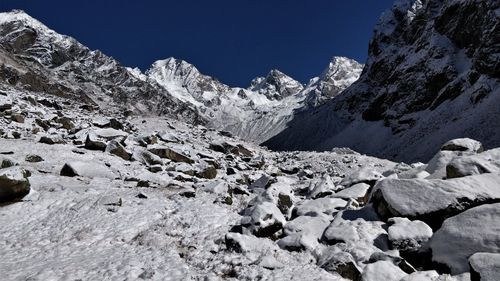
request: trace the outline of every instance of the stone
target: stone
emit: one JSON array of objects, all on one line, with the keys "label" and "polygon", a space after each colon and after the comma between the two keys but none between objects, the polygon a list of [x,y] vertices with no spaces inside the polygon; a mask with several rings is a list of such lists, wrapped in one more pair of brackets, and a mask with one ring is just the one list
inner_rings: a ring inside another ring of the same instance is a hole
[{"label": "stone", "polygon": [[125,160],[129,161],[131,158],[131,153],[128,152],[118,141],[114,140],[113,140],[109,142],[106,147],[105,152],[115,155]]},{"label": "stone", "polygon": [[107,146],[106,142],[103,141],[98,139],[95,135],[91,134],[87,134],[84,146],[86,149],[90,150],[105,151]]},{"label": "stone", "polygon": [[25,117],[21,114],[12,114],[11,116],[11,120],[18,123],[24,123],[25,121]]},{"label": "stone", "polygon": [[19,167],[10,167],[8,168],[0,169],[0,203],[15,200],[23,197],[30,192],[30,183],[28,179],[29,173],[25,170]]},{"label": "stone", "polygon": [[45,135],[47,136],[42,136],[39,141],[41,143],[52,145],[57,144],[62,144],[66,143],[62,136],[58,135]]},{"label": "stone", "polygon": [[25,161],[28,162],[34,163],[43,162],[44,160],[41,156],[33,154],[30,154],[25,157]]},{"label": "stone", "polygon": [[194,163],[195,161],[183,153],[173,149],[167,147],[159,146],[155,145],[157,146],[152,146],[148,148],[148,151],[162,158],[166,158],[171,160],[175,162],[182,162],[190,164]]},{"label": "stone", "polygon": [[449,141],[444,144],[441,148],[442,151],[465,151],[478,153],[483,151],[484,149],[482,144],[478,141],[468,138],[461,138],[459,139],[454,139]]}]

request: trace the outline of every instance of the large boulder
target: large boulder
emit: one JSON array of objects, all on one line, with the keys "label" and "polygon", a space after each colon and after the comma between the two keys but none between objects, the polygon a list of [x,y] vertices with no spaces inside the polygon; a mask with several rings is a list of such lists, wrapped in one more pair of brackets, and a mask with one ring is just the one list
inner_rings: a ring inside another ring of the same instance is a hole
[{"label": "large boulder", "polygon": [[318,244],[326,227],[331,223],[328,219],[321,217],[316,217],[300,216],[289,222],[285,225],[284,230],[285,237],[278,241],[279,246],[284,249],[291,250],[314,249]]},{"label": "large boulder", "polygon": [[54,135],[50,135],[42,136],[39,141],[41,143],[52,145],[55,144],[62,144],[66,143],[62,136],[55,134]]},{"label": "large boulder", "polygon": [[157,165],[161,165],[163,164],[163,160],[159,156],[148,151],[143,149],[135,149],[132,155],[132,159],[146,165],[150,166]]},{"label": "large boulder", "polygon": [[320,198],[313,200],[304,200],[300,202],[296,205],[292,211],[292,217],[303,216],[310,216],[314,217],[319,216],[325,216],[333,219],[332,215],[336,213],[340,210],[346,207],[348,201],[338,198]]},{"label": "large boulder", "polygon": [[380,182],[375,186],[373,195],[371,199],[376,210],[381,217],[386,219],[392,217],[407,217],[413,220],[420,220],[425,222],[435,230],[439,228],[442,222],[446,219],[472,207],[485,203],[491,202],[500,201],[500,175],[490,174],[484,174],[467,177],[447,180],[399,179],[386,179]]},{"label": "large boulder", "polygon": [[433,236],[429,244],[432,251],[432,259],[436,262],[445,265],[450,269],[452,274],[458,274],[469,271],[469,259],[473,254],[481,252],[500,253],[500,203],[479,206],[466,211],[458,215],[445,220],[441,228]]},{"label": "large boulder", "polygon": [[30,192],[30,184],[28,178],[28,172],[20,167],[12,167],[8,168],[0,169],[0,202],[6,202],[20,198],[24,197],[26,195]]}]

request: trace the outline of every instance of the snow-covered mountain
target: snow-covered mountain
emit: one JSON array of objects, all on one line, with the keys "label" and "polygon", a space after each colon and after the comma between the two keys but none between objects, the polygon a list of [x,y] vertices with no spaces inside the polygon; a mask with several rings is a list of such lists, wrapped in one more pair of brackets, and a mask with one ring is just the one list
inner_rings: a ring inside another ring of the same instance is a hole
[{"label": "snow-covered mountain", "polygon": [[312,106],[316,106],[339,93],[355,81],[361,72],[363,66],[352,60],[341,57],[334,57],[323,73],[320,78],[313,78],[306,88],[299,82],[278,70],[272,70],[264,77],[255,78],[248,88],[232,88],[207,75],[201,74],[197,68],[185,61],[173,58],[157,61],[142,75],[143,79],[153,80],[162,86],[170,93],[180,100],[193,105],[205,119],[210,127],[230,132],[244,139],[260,143],[283,131],[296,112]]},{"label": "snow-covered mountain", "polygon": [[499,17],[500,2],[487,0],[467,1],[446,0],[442,1],[398,0],[390,10],[384,13],[376,27],[369,48],[369,57],[361,78],[345,91],[319,108],[315,108],[297,115],[286,130],[266,143],[270,148],[288,150],[298,149],[315,150],[327,150],[337,146],[346,146],[368,154],[400,160],[428,160],[439,145],[448,139],[459,137],[470,137],[480,140],[489,148],[500,145],[500,79],[500,47],[498,40],[500,32]]},{"label": "snow-covered mountain", "polygon": [[139,69],[125,67],[115,60],[97,51],[90,50],[72,38],[57,33],[21,11],[0,14],[0,58],[10,61],[0,69],[0,73],[10,84],[5,86],[13,86],[35,91],[43,91],[54,95],[78,98],[97,106],[114,108],[118,111],[133,111],[143,114],[166,115],[197,124],[204,124],[216,129],[228,131],[239,137],[259,143],[264,141],[284,130],[296,111],[319,104],[347,87],[359,76],[361,66],[355,62],[345,58],[334,58],[321,77],[306,88],[299,82],[277,70],[273,70],[265,77],[253,79],[249,88],[232,88],[209,76],[200,73],[196,67],[184,61],[173,58],[157,61],[143,74]]}]

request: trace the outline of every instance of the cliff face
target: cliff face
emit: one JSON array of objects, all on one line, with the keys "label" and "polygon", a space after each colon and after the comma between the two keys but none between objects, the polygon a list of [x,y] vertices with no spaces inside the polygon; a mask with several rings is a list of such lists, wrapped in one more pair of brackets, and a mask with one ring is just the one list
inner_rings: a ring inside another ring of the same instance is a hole
[{"label": "cliff face", "polygon": [[328,150],[335,146],[348,146],[365,153],[407,161],[428,159],[436,148],[447,139],[457,137],[471,137],[481,140],[489,147],[500,144],[499,124],[500,110],[496,105],[500,98],[500,2],[484,0],[474,1],[458,0],[435,1],[405,0],[396,2],[391,10],[384,13],[376,27],[369,48],[369,58],[359,80],[341,94],[320,108],[297,114],[287,130],[265,144],[275,149],[286,149]]}]

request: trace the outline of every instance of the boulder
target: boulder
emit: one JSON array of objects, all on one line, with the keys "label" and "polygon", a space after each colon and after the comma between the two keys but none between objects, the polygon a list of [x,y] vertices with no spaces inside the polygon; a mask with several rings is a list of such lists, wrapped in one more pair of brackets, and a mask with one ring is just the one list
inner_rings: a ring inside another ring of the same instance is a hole
[{"label": "boulder", "polygon": [[433,233],[432,229],[428,225],[421,221],[411,221],[406,218],[391,218],[388,222],[390,225],[388,229],[388,237],[392,248],[401,251],[408,251],[413,252],[418,250],[425,243],[432,237]]},{"label": "boulder", "polygon": [[399,281],[408,275],[398,267],[389,261],[377,261],[377,262],[369,264],[365,267],[362,276],[362,281]]},{"label": "boulder", "polygon": [[41,156],[33,154],[30,154],[25,157],[25,161],[28,162],[34,163],[43,162],[44,160]]},{"label": "boulder", "polygon": [[22,198],[30,192],[30,184],[28,179],[29,173],[25,170],[19,167],[10,167],[8,168],[0,169],[0,203]]},{"label": "boulder", "polygon": [[54,121],[57,123],[61,124],[62,128],[63,128],[69,131],[75,128],[75,125],[72,119],[68,117],[64,116],[62,117],[57,117]]},{"label": "boulder", "polygon": [[55,144],[62,144],[66,143],[61,135],[46,135],[46,136],[42,136],[39,141],[41,143],[52,145]]},{"label": "boulder", "polygon": [[152,153],[146,150],[142,149],[135,149],[132,155],[132,159],[141,163],[145,165],[151,166],[156,165],[161,165],[163,164],[163,160],[159,156]]},{"label": "boulder", "polygon": [[7,168],[12,167],[18,165],[16,161],[13,159],[9,157],[4,156],[0,156],[0,168]]},{"label": "boulder", "polygon": [[92,150],[105,151],[107,146],[106,142],[103,141],[97,138],[96,135],[90,133],[88,134],[87,134],[84,146],[87,149]]},{"label": "boulder", "polygon": [[278,231],[282,229],[286,222],[286,219],[277,207],[277,206],[272,203],[268,202],[262,202],[244,210],[243,214],[244,216],[241,221],[241,225],[245,227],[250,231],[257,237],[270,237]]},{"label": "boulder", "polygon": [[477,154],[455,157],[446,165],[446,178],[455,178],[481,174],[486,173],[500,173],[500,149],[499,148],[490,150]]},{"label": "boulder", "polygon": [[205,165],[201,167],[200,167],[195,171],[195,175],[196,177],[208,179],[212,179],[216,178],[217,174],[217,169],[214,167],[210,165]]},{"label": "boulder", "polygon": [[295,250],[308,249],[312,250],[318,245],[323,233],[326,228],[331,223],[328,219],[321,217],[316,217],[300,216],[288,222],[284,227],[284,231],[285,237],[278,241],[278,244],[281,248],[289,250]]},{"label": "boulder", "polygon": [[475,253],[469,258],[469,262],[471,269],[471,281],[496,281],[500,280],[500,254],[496,253]]},{"label": "boulder", "polygon": [[338,189],[333,182],[330,176],[328,175],[323,175],[323,177],[317,182],[309,193],[308,196],[310,198],[315,199],[328,196],[333,194]]},{"label": "boulder", "polygon": [[459,274],[469,271],[469,259],[473,254],[481,252],[500,253],[500,203],[479,206],[468,210],[444,221],[443,225],[434,235],[430,241],[429,245],[432,250],[432,260],[446,266],[450,269],[452,274]]},{"label": "boulder", "polygon": [[113,140],[109,142],[106,147],[105,152],[115,155],[127,161],[131,159],[131,153],[128,152],[118,141],[114,140]]},{"label": "boulder", "polygon": [[24,115],[20,114],[12,114],[11,116],[11,120],[18,123],[23,123],[25,122],[25,118]]},{"label": "boulder", "polygon": [[60,175],[63,176],[73,177],[78,176],[92,178],[103,178],[114,179],[115,175],[110,171],[108,167],[105,166],[98,163],[93,162],[73,161],[74,162],[69,162],[64,165],[61,170]]},{"label": "boulder", "polygon": [[468,138],[461,138],[457,139],[454,139],[449,141],[444,144],[441,148],[442,151],[465,151],[478,153],[483,151],[483,145],[478,141]]},{"label": "boulder", "polygon": [[336,273],[345,278],[349,280],[361,281],[361,272],[356,263],[352,255],[346,252],[332,251],[328,251],[321,255],[318,261],[318,265],[325,270],[332,273]]},{"label": "boulder", "polygon": [[336,198],[349,199],[353,199],[359,202],[361,202],[365,201],[366,196],[371,186],[365,183],[359,183],[347,188],[342,190],[332,195],[332,197]]},{"label": "boulder", "polygon": [[500,201],[500,175],[490,174],[484,174],[448,180],[398,179],[386,179],[380,182],[375,186],[371,201],[377,212],[382,218],[386,219],[392,217],[406,217],[412,220],[421,220],[430,226],[435,230],[439,228],[441,224],[445,219],[478,205],[491,202]]},{"label": "boulder", "polygon": [[347,201],[337,198],[320,198],[313,200],[304,200],[300,202],[296,205],[292,211],[292,217],[305,216],[310,216],[314,217],[319,216],[326,216],[333,219],[332,215],[336,213],[347,205]]},{"label": "boulder", "polygon": [[157,145],[153,145],[153,146],[148,147],[148,151],[162,158],[166,158],[171,160],[175,162],[182,162],[191,164],[195,162],[195,161],[188,156],[181,152],[174,149],[162,146]]},{"label": "boulder", "polygon": [[347,176],[339,183],[344,186],[349,187],[355,184],[361,183],[365,183],[370,185],[373,186],[376,182],[384,177],[381,173],[373,169],[369,168],[363,168],[359,170],[358,170]]}]

